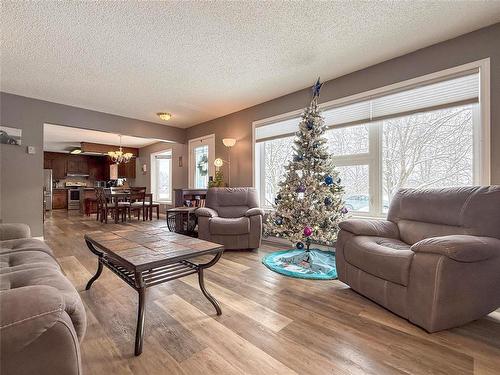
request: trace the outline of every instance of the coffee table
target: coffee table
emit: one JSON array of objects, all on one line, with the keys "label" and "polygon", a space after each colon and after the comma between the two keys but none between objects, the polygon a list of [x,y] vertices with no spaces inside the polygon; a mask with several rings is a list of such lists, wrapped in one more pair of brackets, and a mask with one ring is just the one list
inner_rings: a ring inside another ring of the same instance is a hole
[{"label": "coffee table", "polygon": [[[86,290],[88,290],[101,274],[104,265],[139,293],[138,315],[135,342],[135,356],[142,354],[144,329],[146,292],[147,288],[192,274],[197,273],[200,288],[205,297],[213,304],[218,316],[222,313],[219,305],[215,298],[205,289],[203,271],[217,263],[225,249],[222,245],[171,232],[166,227],[135,227],[129,229],[106,232],[99,231],[86,234],[84,238],[90,251],[98,257],[98,267],[96,273],[87,283]],[[206,263],[195,263],[188,260],[206,254],[213,254],[214,258]]]}]

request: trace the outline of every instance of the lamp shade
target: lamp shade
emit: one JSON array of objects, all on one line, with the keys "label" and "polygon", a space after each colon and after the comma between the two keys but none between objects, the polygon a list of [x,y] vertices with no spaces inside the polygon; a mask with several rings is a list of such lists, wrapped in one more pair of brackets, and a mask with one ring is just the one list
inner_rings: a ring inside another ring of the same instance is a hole
[{"label": "lamp shade", "polygon": [[225,146],[228,147],[233,147],[236,143],[236,139],[232,138],[224,138],[222,141]]}]

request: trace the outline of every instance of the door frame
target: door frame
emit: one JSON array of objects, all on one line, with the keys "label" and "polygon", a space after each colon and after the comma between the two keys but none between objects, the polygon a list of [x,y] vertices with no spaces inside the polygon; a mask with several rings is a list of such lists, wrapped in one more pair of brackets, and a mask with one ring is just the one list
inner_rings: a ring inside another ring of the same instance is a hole
[{"label": "door frame", "polygon": [[214,162],[215,160],[215,134],[210,134],[204,136],[195,138],[188,141],[188,184],[189,188],[194,189],[194,172],[195,172],[193,164],[194,160],[194,147],[201,145],[208,145],[209,152],[208,153],[208,176],[214,176],[215,170]]}]

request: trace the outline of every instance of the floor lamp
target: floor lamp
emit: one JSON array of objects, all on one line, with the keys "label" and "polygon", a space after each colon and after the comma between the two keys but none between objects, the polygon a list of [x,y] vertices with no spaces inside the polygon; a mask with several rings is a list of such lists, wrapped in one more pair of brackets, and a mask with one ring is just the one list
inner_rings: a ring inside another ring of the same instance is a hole
[{"label": "floor lamp", "polygon": [[228,149],[228,182],[229,188],[231,185],[230,181],[231,169],[231,164],[230,157],[231,149],[236,143],[236,139],[232,138],[224,138],[222,141],[225,147],[226,146]]}]

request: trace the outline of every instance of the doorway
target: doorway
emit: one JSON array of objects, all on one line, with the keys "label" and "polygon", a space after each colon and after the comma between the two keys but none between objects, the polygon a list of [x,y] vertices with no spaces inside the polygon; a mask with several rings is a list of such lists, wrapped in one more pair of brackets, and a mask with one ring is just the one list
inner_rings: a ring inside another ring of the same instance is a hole
[{"label": "doorway", "polygon": [[189,154],[188,160],[189,164],[189,188],[196,189],[206,189],[208,186],[209,176],[213,176],[215,171],[214,161],[215,159],[215,134],[209,135],[189,140],[188,142]]}]

